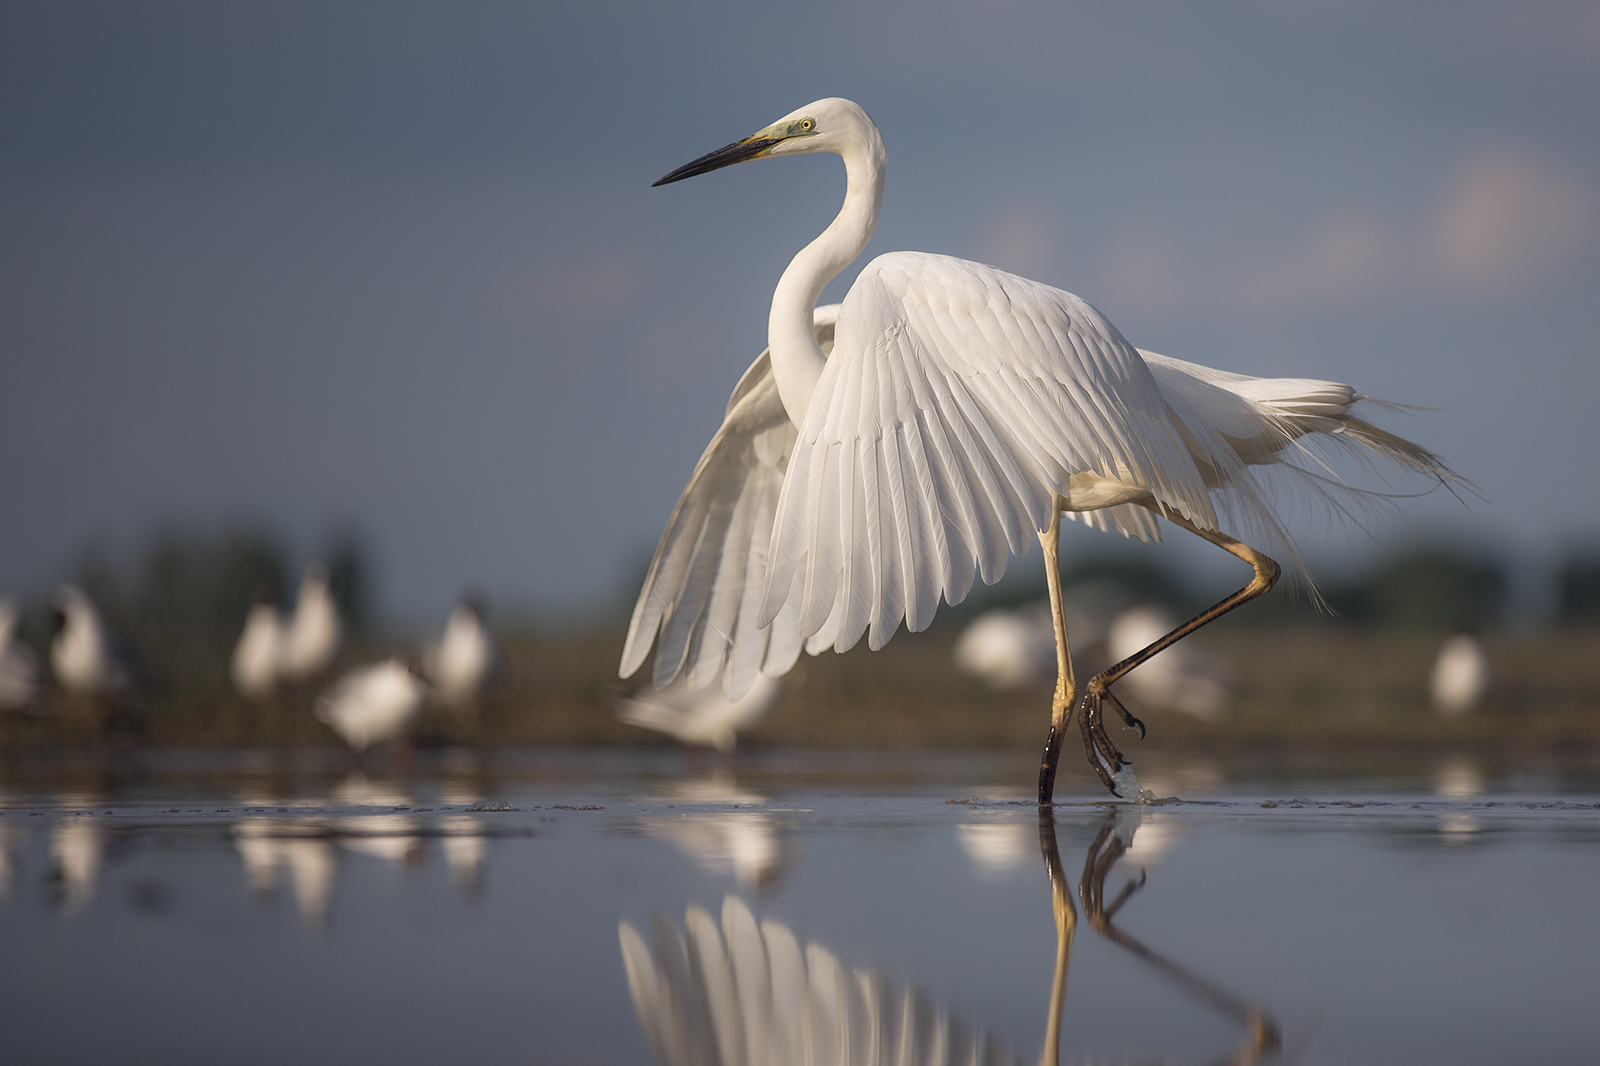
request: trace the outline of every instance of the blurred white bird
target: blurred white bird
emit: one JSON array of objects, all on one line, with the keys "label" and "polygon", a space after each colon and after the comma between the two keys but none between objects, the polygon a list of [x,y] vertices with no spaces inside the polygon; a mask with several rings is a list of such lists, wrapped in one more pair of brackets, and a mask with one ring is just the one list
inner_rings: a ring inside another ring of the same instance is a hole
[{"label": "blurred white bird", "polygon": [[663,689],[647,690],[634,696],[618,698],[615,704],[618,718],[626,723],[664,733],[689,745],[708,746],[727,757],[736,749],[736,734],[758,725],[774,708],[783,690],[783,678],[759,676],[739,699],[728,700],[720,687],[691,692],[688,680],[682,679]]},{"label": "blurred white bird", "polygon": [[1480,641],[1470,634],[1462,633],[1451,636],[1443,642],[1430,672],[1429,685],[1432,702],[1436,713],[1443,717],[1457,717],[1475,708],[1486,694],[1491,680],[1491,673],[1488,657]]},{"label": "blurred white bird", "polygon": [[[1225,664],[1203,650],[1186,643],[1172,646],[1149,658],[1121,680],[1124,690],[1147,706],[1182,712],[1207,721],[1216,720],[1232,702]],[[1120,662],[1156,641],[1175,627],[1177,621],[1170,613],[1158,607],[1144,605],[1129,609],[1116,617],[1107,633],[1107,651],[1113,662]]]},{"label": "blurred white bird", "polygon": [[650,929],[657,950],[654,959],[644,936],[627,921],[619,923],[619,940],[631,996],[647,1041],[659,1066],[694,1063],[755,1064],[815,1062],[849,1066],[886,1063],[916,1063],[928,1066],[999,1066],[1013,1061],[999,1039],[971,1028],[916,989],[896,989],[878,973],[845,967],[834,954],[815,941],[803,947],[789,928],[771,919],[759,923],[743,900],[729,894],[723,901],[720,923],[699,906],[688,907],[683,931],[657,914]]},{"label": "blurred white bird", "polygon": [[1052,675],[1056,667],[1054,629],[1049,603],[1045,601],[1010,609],[995,609],[984,612],[964,629],[958,638],[953,651],[955,666],[963,673],[982,681],[995,690],[1011,690],[1041,683]]},{"label": "blurred white bird", "polygon": [[294,613],[285,631],[282,644],[282,675],[291,682],[306,682],[330,666],[339,650],[342,634],[338,609],[330,590],[327,571],[320,563],[312,563],[304,572],[297,596]]},{"label": "blurred white bird", "polygon": [[[1037,533],[1043,547],[1056,631],[1058,679],[1039,783],[1039,800],[1050,800],[1059,750],[1077,694],[1059,588],[1059,515],[1147,540],[1159,539],[1158,516],[1215,544],[1252,566],[1250,584],[1136,656],[1087,682],[1079,717],[1087,758],[1108,789],[1124,762],[1102,724],[1108,689],[1148,655],[1273,587],[1278,563],[1223,532],[1220,511],[1288,544],[1255,467],[1288,467],[1315,491],[1341,491],[1301,438],[1378,456],[1442,481],[1452,476],[1435,456],[1350,414],[1359,397],[1349,385],[1317,380],[1248,378],[1137,350],[1092,306],[1069,293],[980,264],[939,255],[899,251],[878,257],[861,272],[836,314],[816,307],[818,295],[867,245],[879,219],[887,160],[882,137],[867,113],[850,100],[817,100],[746,138],[676,169],[655,184],[666,184],[747,160],[804,153],[836,153],[844,160],[848,188],[839,215],[788,265],[774,290],[765,351],[743,376],[663,535],[635,610],[619,670],[624,678],[638,670],[655,642],[654,685],[665,686],[686,669],[696,690],[721,677],[725,696],[741,697],[759,674],[781,675],[806,651],[885,645],[903,619],[912,632],[927,628],[940,601],[960,603],[977,576],[992,584]],[[831,352],[819,335],[825,325],[834,331]]]},{"label": "blurred white bird", "polygon": [[284,660],[285,630],[275,599],[268,593],[259,594],[249,612],[232,658],[231,671],[235,686],[242,695],[253,700],[262,700],[272,695],[279,683]]},{"label": "blurred white bird", "polygon": [[39,686],[39,666],[32,649],[17,639],[16,634],[19,617],[14,602],[8,598],[0,598],[0,710],[14,710],[28,707],[37,693]]},{"label": "blurred white bird", "polygon": [[419,717],[427,687],[406,663],[395,657],[380,662],[359,667],[348,672],[317,701],[315,714],[341,737],[359,759],[370,745],[403,739]]},{"label": "blurred white bird", "polygon": [[494,662],[494,644],[484,624],[484,610],[480,601],[467,596],[451,611],[440,640],[427,654],[426,667],[439,702],[458,709],[472,709],[487,680]]},{"label": "blurred white bird", "polygon": [[59,630],[51,646],[51,664],[58,683],[70,694],[82,696],[109,696],[127,693],[139,687],[142,671],[133,653],[103,622],[94,604],[81,589],[69,584],[58,587],[55,600]]}]

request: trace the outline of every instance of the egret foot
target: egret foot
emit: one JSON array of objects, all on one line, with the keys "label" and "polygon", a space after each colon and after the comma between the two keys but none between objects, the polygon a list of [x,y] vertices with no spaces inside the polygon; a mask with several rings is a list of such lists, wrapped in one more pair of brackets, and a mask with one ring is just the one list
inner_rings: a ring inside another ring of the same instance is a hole
[{"label": "egret foot", "polygon": [[1079,724],[1089,762],[1106,788],[1115,796],[1123,798],[1113,777],[1131,764],[1116,747],[1104,729],[1103,703],[1108,698],[1129,728],[1138,728],[1142,740],[1145,731],[1142,723],[1130,713],[1097,677],[1087,685],[1079,709]]}]

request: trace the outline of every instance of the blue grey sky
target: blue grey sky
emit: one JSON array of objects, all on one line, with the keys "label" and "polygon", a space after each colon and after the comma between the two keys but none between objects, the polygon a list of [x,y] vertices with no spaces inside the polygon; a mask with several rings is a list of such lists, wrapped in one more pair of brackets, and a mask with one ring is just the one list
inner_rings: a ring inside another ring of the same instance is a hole
[{"label": "blue grey sky", "polygon": [[[1600,535],[1600,441],[1592,414],[1600,383],[1600,2],[1224,2],[1220,3],[848,2],[834,4],[9,2],[0,10],[0,591],[47,588],[90,537],[134,545],[157,523],[264,519],[306,545],[331,524],[357,524],[374,542],[387,604],[405,617],[434,617],[469,583],[504,601],[558,606],[611,601],[650,549],[741,371],[763,346],[768,298],[782,266],[835,212],[844,182],[832,156],[763,162],[652,190],[661,174],[823,95],[856,98],[884,130],[890,157],[884,219],[866,256],[906,247],[980,259],[1080,293],[1140,346],[1244,373],[1326,377],[1426,409],[1384,423],[1440,451],[1488,500],[1465,507],[1441,492],[1371,524],[1386,544],[1449,533],[1551,560],[1570,541]],[[1295,525],[1310,558],[1334,566],[1371,542],[1308,519]]]}]

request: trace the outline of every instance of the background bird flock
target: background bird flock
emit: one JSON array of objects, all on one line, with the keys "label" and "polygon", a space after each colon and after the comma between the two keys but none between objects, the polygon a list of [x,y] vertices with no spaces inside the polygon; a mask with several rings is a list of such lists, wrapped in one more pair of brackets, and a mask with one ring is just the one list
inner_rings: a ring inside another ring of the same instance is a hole
[{"label": "background bird flock", "polygon": [[[411,639],[398,639],[366,610],[336,604],[324,638],[336,648],[315,673],[293,680],[279,658],[303,595],[236,596],[231,625],[202,623],[210,641],[173,642],[136,605],[158,597],[117,591],[140,586],[136,562],[120,583],[86,567],[85,585],[106,590],[107,610],[95,611],[90,593],[54,590],[39,600],[0,599],[0,735],[8,746],[123,744],[344,744],[316,712],[347,671],[384,664],[415,682],[415,711],[395,714],[419,743],[642,745],[681,740],[714,749],[730,742],[713,724],[690,728],[683,686],[659,691],[612,682],[621,635],[618,615],[564,625],[501,610],[491,632],[487,611],[463,602]],[[1319,615],[1303,601],[1279,592],[1203,639],[1154,660],[1128,678],[1123,693],[1139,714],[1167,715],[1166,739],[1177,744],[1271,740],[1437,739],[1500,744],[1518,730],[1549,743],[1591,736],[1600,688],[1581,586],[1569,575],[1565,613],[1548,625],[1508,626],[1486,561],[1429,553],[1392,556],[1370,571],[1322,586],[1338,613]],[[810,658],[748,711],[712,705],[705,721],[731,723],[738,745],[901,746],[912,742],[911,724],[927,725],[921,744],[1030,747],[1052,666],[1042,584],[1020,572],[940,620],[928,633],[902,637],[882,651]],[[1178,616],[1208,596],[1148,555],[1100,555],[1067,559],[1064,581],[1080,670],[1096,670],[1119,654],[1113,633],[1157,612]],[[86,673],[72,663],[75,642],[99,645],[102,665]],[[673,723],[665,735],[617,721],[617,711]],[[208,556],[233,537],[192,538],[195,555]],[[319,601],[317,567],[306,567],[310,606]],[[1203,677],[1204,683],[1173,687],[1181,677]],[[1208,693],[1198,708],[1184,701]]]}]

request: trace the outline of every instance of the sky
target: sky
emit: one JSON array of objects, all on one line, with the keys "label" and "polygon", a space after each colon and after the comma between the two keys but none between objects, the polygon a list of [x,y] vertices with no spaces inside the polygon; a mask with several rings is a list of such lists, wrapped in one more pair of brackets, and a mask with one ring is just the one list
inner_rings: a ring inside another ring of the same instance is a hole
[{"label": "sky", "polygon": [[[1600,2],[1419,2],[1034,3],[1029,0],[751,4],[10,2],[0,10],[0,590],[36,594],[67,574],[86,543],[137,545],[158,526],[264,522],[309,551],[331,528],[359,528],[373,547],[385,605],[398,617],[441,617],[462,587],[558,613],[626,599],[741,371],[762,348],[771,289],[790,256],[832,218],[844,188],[838,159],[820,156],[755,163],[654,190],[651,181],[824,95],[857,99],[882,128],[890,156],[883,219],[867,252],[824,296],[836,300],[873,254],[907,248],[979,259],[1079,293],[1141,347],[1242,373],[1330,378],[1421,409],[1381,415],[1383,424],[1440,452],[1481,496],[1406,499],[1359,530],[1307,516],[1290,523],[1315,567],[1414,542],[1486,543],[1542,568],[1574,544],[1600,542],[1600,125]],[[1166,546],[1185,565],[1226,567],[1192,546]]]}]

